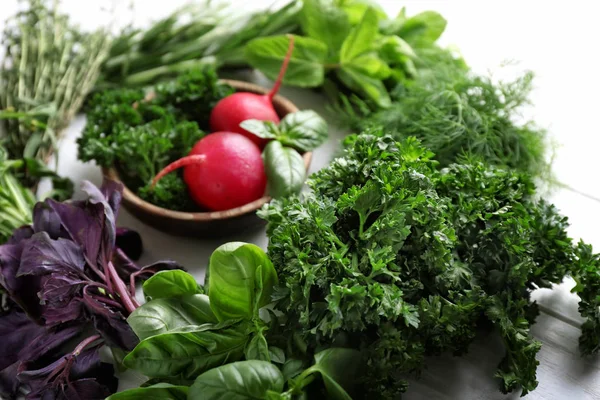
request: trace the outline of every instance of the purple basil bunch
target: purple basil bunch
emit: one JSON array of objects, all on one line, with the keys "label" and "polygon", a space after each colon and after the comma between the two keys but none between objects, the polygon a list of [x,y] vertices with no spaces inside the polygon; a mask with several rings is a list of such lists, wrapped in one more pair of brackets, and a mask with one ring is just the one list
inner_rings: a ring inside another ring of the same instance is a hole
[{"label": "purple basil bunch", "polygon": [[28,392],[26,399],[103,399],[115,391],[117,383],[112,365],[100,361],[98,349],[105,344],[118,351],[130,351],[139,341],[125,320],[139,305],[135,298],[135,278],[147,278],[159,270],[180,268],[174,262],[162,261],[140,269],[132,260],[139,258],[142,250],[141,238],[136,232],[116,227],[115,223],[122,196],[122,185],[107,180],[100,189],[86,181],[82,187],[88,197],[81,201],[57,202],[49,199],[36,205],[33,214],[33,225],[18,228],[6,244],[0,246],[0,293],[3,292],[0,313],[0,398],[13,398],[23,389]]}]

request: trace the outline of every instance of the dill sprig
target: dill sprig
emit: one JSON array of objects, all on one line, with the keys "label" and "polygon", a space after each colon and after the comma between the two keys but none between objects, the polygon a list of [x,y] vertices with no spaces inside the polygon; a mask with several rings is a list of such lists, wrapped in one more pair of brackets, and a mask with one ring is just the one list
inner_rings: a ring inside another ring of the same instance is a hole
[{"label": "dill sprig", "polygon": [[441,167],[454,163],[461,157],[475,157],[490,164],[529,173],[538,177],[547,174],[548,164],[545,157],[546,149],[546,131],[531,121],[519,122],[521,109],[528,104],[528,97],[532,89],[533,72],[527,72],[513,81],[495,82],[492,77],[473,74],[461,58],[454,57],[451,51],[432,46],[418,50],[420,66],[419,73],[414,79],[396,87],[392,92],[393,105],[387,109],[378,109],[355,96],[341,98],[336,107],[337,115],[343,115],[343,120],[352,130],[359,131],[369,128],[378,128],[398,139],[414,136],[435,153]]}]

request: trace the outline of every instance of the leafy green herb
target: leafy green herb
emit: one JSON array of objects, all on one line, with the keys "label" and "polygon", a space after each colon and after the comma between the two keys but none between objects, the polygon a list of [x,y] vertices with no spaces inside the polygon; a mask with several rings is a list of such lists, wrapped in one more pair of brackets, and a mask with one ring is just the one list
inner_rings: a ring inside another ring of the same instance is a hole
[{"label": "leafy green herb", "polygon": [[145,297],[153,300],[161,298],[167,298],[176,296],[200,294],[204,292],[201,287],[199,287],[194,278],[189,274],[180,270],[169,270],[159,272],[144,282],[143,289]]},{"label": "leafy green herb", "polygon": [[[298,36],[294,36],[294,49],[291,56],[286,73],[282,83],[302,87],[315,87],[323,84],[325,72],[324,65],[327,55],[327,45],[317,40]],[[271,79],[276,79],[289,46],[289,39],[287,35],[253,39],[245,48],[245,57],[252,66],[258,69]]]},{"label": "leafy green herb", "polygon": [[9,19],[3,33],[2,52],[5,56],[0,67],[0,140],[6,147],[10,158],[39,158],[43,163],[54,150],[63,130],[74,116],[93,87],[100,72],[100,68],[109,51],[111,39],[106,29],[100,29],[92,33],[83,33],[66,15],[59,12],[58,3],[41,0],[27,0],[25,9]]},{"label": "leafy green herb", "polygon": [[140,399],[153,400],[187,400],[188,392],[189,387],[183,386],[176,386],[164,383],[160,383],[155,385],[140,388],[132,389],[114,394],[107,398],[107,400],[136,400]]},{"label": "leafy green herb", "polygon": [[328,129],[326,121],[318,114],[311,110],[304,110],[286,115],[281,121],[279,126],[269,121],[249,120],[243,121],[240,126],[245,129],[262,138],[269,139],[276,139],[285,146],[293,147],[301,152],[306,152],[314,150],[325,142],[328,136]]},{"label": "leafy green herb", "polygon": [[300,192],[304,184],[306,172],[303,158],[294,148],[285,147],[278,141],[272,141],[265,147],[264,156],[266,167],[266,172],[268,179],[269,185],[268,189],[271,196],[275,198],[285,197]]},{"label": "leafy green herb", "polygon": [[[536,388],[536,354],[540,347],[528,331],[537,313],[537,306],[529,301],[531,290],[561,282],[566,273],[581,281],[576,290],[582,294],[581,311],[588,318],[581,339],[583,353],[597,352],[598,303],[593,294],[599,283],[598,260],[586,246],[575,247],[566,234],[567,221],[552,206],[535,198],[533,181],[528,175],[496,168],[474,161],[451,165],[439,171],[433,155],[413,138],[398,142],[378,132],[349,137],[345,154],[314,175],[309,182],[312,192],[303,199],[293,198],[276,201],[262,210],[261,215],[268,220],[269,254],[281,280],[275,308],[285,315],[285,326],[280,333],[273,332],[274,344],[280,346],[301,342],[296,352],[305,353],[343,341],[367,350],[367,371],[361,382],[365,398],[395,398],[407,388],[405,376],[425,367],[425,355],[446,352],[465,353],[479,329],[492,324],[504,341],[506,352],[496,374],[504,392],[521,387],[523,395]],[[282,332],[296,331],[299,337],[290,342]]]},{"label": "leafy green herb", "polygon": [[221,399],[225,398],[233,400],[269,399],[269,393],[282,393],[284,385],[283,376],[277,367],[268,362],[256,360],[244,361],[224,365],[206,372],[198,377],[190,388],[189,397],[190,400],[200,399],[213,400]]},{"label": "leafy green herb", "polygon": [[271,262],[266,255],[258,246],[240,242],[231,242],[221,246],[211,255],[209,267],[210,275],[209,295],[211,299],[211,308],[220,321],[236,318],[253,318],[256,314],[257,309],[262,307],[271,302],[271,295],[272,287],[277,283],[277,276]]},{"label": "leafy green herb", "polygon": [[387,110],[379,110],[354,96],[350,99],[342,97],[341,106],[336,110],[341,122],[355,131],[376,127],[398,139],[415,136],[434,152],[441,168],[458,161],[466,155],[500,167],[506,167],[539,176],[547,175],[550,171],[545,158],[546,152],[545,131],[530,121],[517,123],[517,117],[523,107],[528,104],[528,96],[532,88],[533,73],[528,73],[512,82],[494,82],[491,77],[478,76],[465,68],[446,51],[437,49],[430,54],[432,66],[426,72],[422,71],[410,84],[397,86],[392,95],[393,105]]},{"label": "leafy green herb", "polygon": [[204,130],[208,130],[208,117],[210,109],[217,101],[233,92],[232,88],[219,82],[216,73],[211,70],[192,70],[182,75],[175,81],[159,85],[147,94],[143,90],[129,89],[109,90],[95,94],[88,106],[88,122],[82,136],[78,141],[80,159],[84,161],[94,160],[103,167],[116,167],[127,186],[138,193],[144,199],[160,207],[182,211],[196,211],[197,207],[189,195],[184,182],[179,174],[171,174],[163,179],[153,188],[150,185],[152,178],[169,163],[189,153],[194,144],[205,135]]}]

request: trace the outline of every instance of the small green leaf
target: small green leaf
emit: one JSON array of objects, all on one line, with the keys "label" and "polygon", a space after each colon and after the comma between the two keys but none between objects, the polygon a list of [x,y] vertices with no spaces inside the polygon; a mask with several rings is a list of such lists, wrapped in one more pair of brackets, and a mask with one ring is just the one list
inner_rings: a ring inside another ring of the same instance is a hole
[{"label": "small green leaf", "polygon": [[289,147],[285,147],[278,141],[272,141],[266,147],[264,151],[265,167],[268,180],[269,193],[272,197],[277,198],[288,196],[292,194],[299,193],[303,187],[306,175],[304,161],[301,155],[294,149]]},{"label": "small green leaf", "polygon": [[326,121],[318,114],[311,110],[304,110],[289,114],[283,118],[279,126],[280,136],[277,138],[283,145],[293,147],[303,152],[312,151],[321,145],[327,140],[328,134],[328,129]]},{"label": "small green leaf", "polygon": [[425,11],[414,16],[406,20],[398,32],[399,36],[412,43],[433,43],[439,38],[446,28],[447,22],[439,13],[432,11]]},{"label": "small green leaf", "polygon": [[[303,32],[309,37],[323,41],[328,47],[329,56],[337,55],[342,45],[350,30],[350,24],[347,15],[331,0],[304,0],[304,4],[301,15],[301,23]],[[337,57],[333,57],[333,62]]]},{"label": "small green leaf", "polygon": [[[277,275],[271,262],[263,250],[256,245],[239,242],[229,242],[216,249],[211,256],[209,264],[210,278],[209,295],[212,310],[220,321],[236,318],[253,318],[255,307],[260,308],[271,302],[271,296],[273,289],[277,282]],[[256,282],[256,271],[260,266],[262,282]],[[263,288],[257,297],[257,290],[259,286]]]},{"label": "small green leaf", "polygon": [[387,18],[387,14],[385,12],[377,2],[372,0],[348,0],[343,2],[340,6],[347,14],[351,25],[355,25],[359,24],[365,13],[369,8],[373,8],[377,13],[380,19],[384,20]]},{"label": "small green leaf", "polygon": [[254,360],[271,361],[270,356],[269,348],[266,340],[264,336],[261,332],[256,332],[256,333],[246,347],[245,352],[245,358],[248,360]]},{"label": "small green leaf", "polygon": [[402,63],[407,58],[416,58],[416,54],[410,45],[403,39],[395,35],[387,36],[380,39],[379,44],[379,54],[383,60],[389,63]]},{"label": "small green leaf", "polygon": [[378,17],[376,11],[370,7],[365,13],[359,25],[354,27],[342,45],[340,56],[340,62],[344,64],[351,61],[360,55],[366,52],[372,51],[378,34]]},{"label": "small green leaf", "polygon": [[144,294],[146,298],[155,299],[173,297],[183,295],[201,294],[202,292],[193,276],[181,270],[168,270],[166,271],[160,271],[144,282],[143,287]]},{"label": "small green leaf", "polygon": [[[285,84],[302,87],[316,87],[323,84],[325,71],[324,67],[327,57],[327,45],[321,41],[306,37],[294,36],[295,46],[283,82]],[[255,39],[248,43],[245,49],[245,57],[249,64],[262,72],[271,79],[276,79],[278,75],[289,46],[289,39],[287,35],[282,35]]]},{"label": "small green leaf", "polygon": [[351,89],[364,95],[383,108],[388,108],[391,104],[391,100],[388,92],[383,83],[379,80],[365,75],[359,71],[349,68],[344,68],[337,71],[338,76],[343,83]]},{"label": "small green leaf", "polygon": [[379,58],[376,53],[365,53],[357,57],[348,63],[344,64],[343,68],[349,68],[362,74],[375,79],[382,80],[387,78],[391,75],[391,70],[386,62]]},{"label": "small green leaf", "polygon": [[276,124],[271,121],[262,121],[254,119],[249,119],[251,120],[246,120],[241,123],[240,127],[252,133],[261,138],[266,139],[275,139],[279,133],[279,130]]},{"label": "small green leaf", "polygon": [[174,329],[190,325],[199,325],[218,322],[211,309],[208,296],[200,294],[153,300],[137,308],[127,319],[128,323],[139,338],[143,340],[149,337],[167,332]]},{"label": "small green leaf", "polygon": [[116,393],[107,398],[106,400],[137,400],[141,399],[148,400],[186,400],[189,388],[185,386],[176,386],[164,383],[160,383],[155,385],[147,387],[130,389],[122,392]]},{"label": "small green leaf", "polygon": [[283,364],[286,362],[286,358],[285,353],[281,348],[273,346],[269,346],[269,348],[268,348],[271,361],[274,363]]},{"label": "small green leaf", "polygon": [[188,400],[251,400],[272,398],[268,392],[282,393],[284,385],[284,379],[278,368],[269,362],[256,360],[236,362],[218,367],[204,373],[198,377],[190,389]]}]

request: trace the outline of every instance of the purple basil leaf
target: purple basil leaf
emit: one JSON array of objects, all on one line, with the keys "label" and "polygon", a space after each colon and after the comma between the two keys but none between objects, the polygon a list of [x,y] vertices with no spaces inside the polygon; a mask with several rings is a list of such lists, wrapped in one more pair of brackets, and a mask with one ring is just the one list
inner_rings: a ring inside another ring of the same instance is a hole
[{"label": "purple basil leaf", "polygon": [[94,378],[102,385],[107,387],[110,392],[116,391],[118,385],[118,381],[114,375],[114,368],[112,364],[101,362],[99,354],[99,346],[95,346],[95,347],[85,350],[77,357],[71,369],[70,376],[73,380],[88,378]]},{"label": "purple basil leaf", "polygon": [[136,346],[139,341],[135,334],[127,323],[125,318],[121,312],[113,310],[109,305],[105,304],[102,300],[102,296],[90,294],[84,291],[84,303],[90,314],[96,331],[100,334],[108,345],[112,347],[119,347],[127,350],[131,350]]},{"label": "purple basil leaf", "polygon": [[[112,252],[116,242],[116,215],[111,204],[110,205],[109,200],[115,201],[115,194],[108,189],[106,191],[107,198],[101,189],[99,189],[89,181],[84,181],[82,184],[82,190],[89,195],[88,203],[94,205],[100,204],[103,206],[104,216],[104,225],[102,233],[102,250],[99,254],[102,258],[99,264],[103,265],[111,260]],[[117,196],[118,198],[118,202],[120,205],[120,200],[121,192],[119,191]]]},{"label": "purple basil leaf", "polygon": [[0,318],[0,345],[0,370],[3,370],[16,362],[20,360],[19,354],[21,350],[27,347],[36,337],[45,333],[45,328],[36,324],[28,318],[26,313],[14,311]]},{"label": "purple basil leaf", "polygon": [[24,240],[17,244],[8,244],[0,245],[0,284],[8,293],[13,301],[21,306],[22,309],[33,318],[38,318],[40,308],[37,293],[40,286],[40,277],[17,277],[17,273],[20,263]]},{"label": "purple basil leaf", "polygon": [[20,265],[17,276],[28,275],[43,275],[54,272],[59,272],[77,274],[83,274],[85,262],[84,256],[80,247],[75,243],[69,240],[60,238],[56,240],[51,239],[49,235],[45,232],[41,232],[35,234],[29,239],[23,241],[23,250],[21,256]]},{"label": "purple basil leaf", "polygon": [[81,298],[75,297],[61,304],[43,305],[41,315],[44,319],[47,326],[54,326],[71,321],[80,321],[84,310]]},{"label": "purple basil leaf", "polygon": [[72,275],[65,275],[58,273],[53,273],[42,278],[41,283],[41,289],[38,295],[43,305],[44,304],[60,303],[65,300],[81,294],[83,288],[88,282]]},{"label": "purple basil leaf", "polygon": [[14,363],[14,364],[0,371],[0,399],[12,399],[16,398],[19,390],[20,384],[17,378],[17,371],[18,363]]},{"label": "purple basil leaf", "polygon": [[105,178],[101,187],[100,190],[111,208],[112,209],[116,219],[119,211],[122,198],[122,194],[124,187],[121,183]]},{"label": "purple basil leaf", "polygon": [[99,254],[102,247],[102,240],[105,221],[104,210],[104,205],[100,204],[91,204],[84,201],[68,203],[61,203],[48,199],[48,203],[56,213],[60,219],[62,225],[72,238],[83,250],[85,258],[90,265],[97,267],[98,263]]},{"label": "purple basil leaf", "polygon": [[12,235],[9,239],[7,243],[10,244],[17,244],[21,242],[22,240],[30,238],[34,233],[33,227],[29,226],[24,226],[14,230]]},{"label": "purple basil leaf", "polygon": [[64,237],[64,233],[61,229],[61,223],[59,217],[46,200],[45,202],[38,202],[35,206],[33,212],[33,228],[34,232],[45,232],[53,239],[57,239],[60,237]]},{"label": "purple basil leaf", "polygon": [[103,400],[116,391],[116,389],[111,391],[110,389],[96,381],[95,379],[88,378],[71,382],[62,389],[62,393],[56,398],[60,400]]},{"label": "purple basil leaf", "polygon": [[49,329],[30,342],[28,346],[22,349],[19,354],[19,359],[25,362],[33,362],[45,355],[61,346],[82,332],[82,326],[74,326],[61,329]]},{"label": "purple basil leaf", "polygon": [[161,260],[143,267],[142,269],[143,271],[147,270],[151,270],[157,272],[165,270],[177,270],[175,269],[185,270],[185,268],[175,261],[171,260]]},{"label": "purple basil leaf", "polygon": [[143,243],[140,235],[135,231],[125,228],[117,228],[116,233],[116,246],[122,250],[130,259],[137,261],[140,257],[143,251]]},{"label": "purple basil leaf", "polygon": [[117,247],[114,253],[113,260],[113,264],[119,276],[126,282],[127,282],[131,274],[140,272],[140,268],[135,262],[131,260],[128,256],[121,248]]}]

